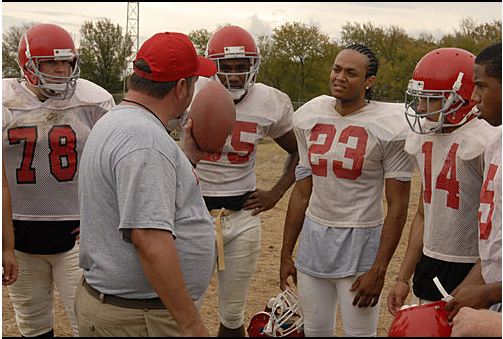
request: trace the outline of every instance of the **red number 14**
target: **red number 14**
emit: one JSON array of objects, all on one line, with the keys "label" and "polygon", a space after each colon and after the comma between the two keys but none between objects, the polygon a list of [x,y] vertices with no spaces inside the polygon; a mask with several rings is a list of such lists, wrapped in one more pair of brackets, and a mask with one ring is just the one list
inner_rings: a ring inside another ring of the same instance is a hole
[{"label": "red number 14", "polygon": [[[448,192],[447,199],[447,207],[455,209],[459,209],[459,181],[457,181],[456,168],[456,154],[459,146],[457,143],[453,143],[444,162],[444,164],[437,178],[435,188],[447,191]],[[431,203],[432,195],[432,151],[433,145],[431,141],[426,141],[421,148],[425,156],[424,163],[424,191],[423,198],[425,203]]]}]

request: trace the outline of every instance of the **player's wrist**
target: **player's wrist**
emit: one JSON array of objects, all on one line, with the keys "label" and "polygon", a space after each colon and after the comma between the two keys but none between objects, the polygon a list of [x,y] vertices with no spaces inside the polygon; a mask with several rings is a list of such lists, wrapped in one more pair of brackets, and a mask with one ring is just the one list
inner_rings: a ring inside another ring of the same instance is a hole
[{"label": "player's wrist", "polygon": [[283,249],[280,252],[280,259],[281,261],[286,260],[293,260],[293,254],[292,256],[293,250]]},{"label": "player's wrist", "polygon": [[396,276],[395,281],[395,282],[399,283],[403,283],[409,286],[410,286],[410,279],[406,279],[399,276]]}]

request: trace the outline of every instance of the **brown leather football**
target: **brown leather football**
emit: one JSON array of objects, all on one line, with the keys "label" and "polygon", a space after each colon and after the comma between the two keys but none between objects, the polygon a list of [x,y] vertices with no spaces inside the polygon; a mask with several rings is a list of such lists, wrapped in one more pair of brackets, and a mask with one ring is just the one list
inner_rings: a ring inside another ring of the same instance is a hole
[{"label": "brown leather football", "polygon": [[235,105],[230,95],[222,84],[217,80],[212,80],[202,87],[196,94],[193,99],[189,115],[192,119],[193,123],[192,128],[192,133],[196,142],[203,151],[211,153],[220,153],[227,138],[232,132],[234,126],[236,115]]}]

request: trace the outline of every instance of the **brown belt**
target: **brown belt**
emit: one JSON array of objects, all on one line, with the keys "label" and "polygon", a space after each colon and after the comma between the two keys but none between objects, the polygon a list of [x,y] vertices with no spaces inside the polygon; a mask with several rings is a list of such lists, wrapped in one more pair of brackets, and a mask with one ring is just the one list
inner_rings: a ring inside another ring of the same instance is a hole
[{"label": "brown belt", "polygon": [[104,303],[120,307],[138,309],[164,309],[166,308],[159,297],[155,298],[145,299],[133,299],[117,297],[117,296],[103,294],[92,287],[83,279],[82,283],[85,288],[89,294],[103,303]]}]

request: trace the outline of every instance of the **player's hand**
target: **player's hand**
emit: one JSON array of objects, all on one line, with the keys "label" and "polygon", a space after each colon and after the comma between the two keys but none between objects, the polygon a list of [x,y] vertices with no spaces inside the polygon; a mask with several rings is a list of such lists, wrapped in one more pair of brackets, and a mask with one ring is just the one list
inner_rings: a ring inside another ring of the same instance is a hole
[{"label": "player's hand", "polygon": [[487,290],[487,285],[465,285],[455,289],[450,295],[454,298],[446,304],[445,309],[451,313],[448,316],[448,320],[452,321],[461,308],[465,306],[470,307],[475,309],[486,308],[490,306],[490,301],[487,299],[489,294]]},{"label": "player's hand", "polygon": [[380,274],[374,270],[371,270],[359,276],[352,285],[350,289],[351,292],[356,292],[355,298],[352,303],[353,306],[363,307],[367,307],[369,306],[374,307],[378,303],[380,294],[384,285],[385,271],[384,274]]},{"label": "player's hand", "polygon": [[244,205],[244,210],[253,210],[252,215],[256,215],[264,211],[266,211],[274,207],[279,200],[281,199],[281,195],[280,195],[269,190],[269,191],[257,189],[249,195],[247,200]]},{"label": "player's hand", "polygon": [[189,118],[186,125],[183,128],[183,133],[184,135],[182,139],[182,143],[181,147],[183,151],[192,164],[196,164],[205,156],[205,152],[201,150],[195,141],[192,134],[192,127],[193,123],[191,118]]},{"label": "player's hand", "polygon": [[501,337],[502,323],[501,313],[495,311],[484,309],[477,310],[467,307],[462,307],[457,315],[453,320],[453,324],[451,337]]},{"label": "player's hand", "polygon": [[397,281],[388,296],[387,303],[388,310],[394,317],[396,314],[404,304],[410,290],[410,288],[408,284],[402,281]]},{"label": "player's hand", "polygon": [[5,286],[10,285],[16,281],[18,276],[18,267],[13,250],[6,250],[2,252],[2,266],[3,270],[2,279],[2,284]]},{"label": "player's hand", "polygon": [[[297,274],[293,259],[290,255],[289,257],[281,257],[280,268],[280,288],[283,292],[287,288],[293,289],[297,283]],[[293,284],[287,279],[291,276],[293,280]]]}]

